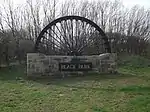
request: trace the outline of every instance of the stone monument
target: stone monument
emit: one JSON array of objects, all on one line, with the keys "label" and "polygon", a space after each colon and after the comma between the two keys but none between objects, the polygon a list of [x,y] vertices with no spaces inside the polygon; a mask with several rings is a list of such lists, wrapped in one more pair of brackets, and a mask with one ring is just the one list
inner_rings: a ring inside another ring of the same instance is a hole
[{"label": "stone monument", "polygon": [[35,48],[35,53],[28,53],[27,56],[27,76],[30,77],[55,76],[61,73],[64,77],[64,74],[77,73],[88,73],[92,72],[105,73],[110,73],[116,71],[116,54],[111,52],[110,43],[109,45],[108,39],[105,33],[100,29],[98,25],[86,18],[78,16],[66,16],[57,19],[53,21],[44,28],[39,35],[39,36],[36,41]]}]

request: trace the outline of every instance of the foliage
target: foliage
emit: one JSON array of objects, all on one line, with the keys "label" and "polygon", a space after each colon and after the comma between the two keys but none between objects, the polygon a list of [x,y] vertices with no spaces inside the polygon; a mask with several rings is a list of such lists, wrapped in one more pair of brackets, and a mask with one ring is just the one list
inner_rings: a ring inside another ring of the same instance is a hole
[{"label": "foliage", "polygon": [[119,33],[109,33],[107,34],[110,40],[111,48],[112,48],[112,52],[118,53],[120,55],[124,53],[128,54],[129,55],[133,54],[132,55],[148,56],[149,54],[148,50],[149,46],[150,45],[148,41],[143,38],[136,36],[132,36],[122,35],[122,34],[118,32]]},{"label": "foliage", "polygon": [[119,56],[118,64],[124,67],[133,68],[142,68],[146,67],[146,68],[150,66],[150,60],[141,56],[131,55],[126,55],[122,56]]}]

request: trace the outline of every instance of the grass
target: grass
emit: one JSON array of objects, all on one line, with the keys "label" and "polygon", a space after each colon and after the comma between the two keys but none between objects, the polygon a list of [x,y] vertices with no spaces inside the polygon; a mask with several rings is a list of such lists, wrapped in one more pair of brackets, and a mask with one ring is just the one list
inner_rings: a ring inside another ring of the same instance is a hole
[{"label": "grass", "polygon": [[149,76],[150,70],[147,65],[141,65],[144,67],[137,67],[137,65],[132,62],[132,66],[128,67],[129,64],[127,63],[122,64],[119,69],[119,74],[104,74],[106,75],[95,74],[79,77],[52,79],[45,79],[27,80],[24,72],[25,68],[18,66],[19,67],[4,68],[0,70],[0,112],[149,112],[150,108],[150,74]]}]

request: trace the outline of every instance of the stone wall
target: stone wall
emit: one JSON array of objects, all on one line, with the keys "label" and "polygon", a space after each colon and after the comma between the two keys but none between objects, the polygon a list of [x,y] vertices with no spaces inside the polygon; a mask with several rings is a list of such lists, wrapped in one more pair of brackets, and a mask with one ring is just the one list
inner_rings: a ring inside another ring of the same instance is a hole
[{"label": "stone wall", "polygon": [[70,72],[63,72],[59,71],[59,66],[58,66],[60,62],[70,62],[73,58],[77,58],[81,60],[84,60],[84,62],[92,62],[92,71],[101,73],[105,73],[114,72],[116,69],[116,54],[112,53],[107,53],[99,55],[85,56],[52,56],[48,56],[43,54],[37,53],[28,53],[27,56],[27,76],[37,77],[46,76],[56,75],[61,74],[68,73]]}]

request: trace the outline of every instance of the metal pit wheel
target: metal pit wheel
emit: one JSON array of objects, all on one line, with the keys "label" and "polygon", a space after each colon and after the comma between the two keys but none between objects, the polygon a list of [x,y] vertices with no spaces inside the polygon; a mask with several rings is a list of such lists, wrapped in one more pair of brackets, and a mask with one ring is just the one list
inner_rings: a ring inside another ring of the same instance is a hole
[{"label": "metal pit wheel", "polygon": [[57,19],[48,24],[41,32],[38,37],[35,46],[35,51],[37,52],[46,54],[51,55],[77,55],[75,56],[82,55],[97,55],[103,53],[110,53],[111,51],[110,45],[109,44],[108,39],[106,35],[99,26],[90,20],[83,17],[77,16],[65,16]]}]

